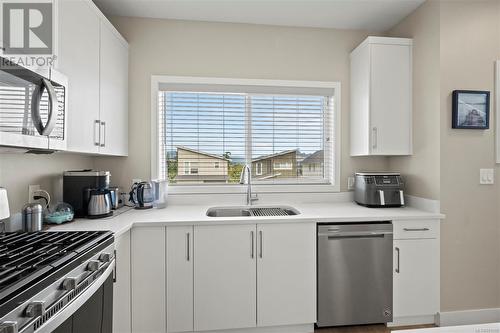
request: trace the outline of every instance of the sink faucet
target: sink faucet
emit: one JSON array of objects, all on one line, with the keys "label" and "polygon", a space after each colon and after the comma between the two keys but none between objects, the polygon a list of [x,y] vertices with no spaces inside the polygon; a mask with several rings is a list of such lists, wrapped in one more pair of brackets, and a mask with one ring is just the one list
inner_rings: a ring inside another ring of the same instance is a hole
[{"label": "sink faucet", "polygon": [[251,181],[251,168],[249,164],[246,164],[243,168],[240,178],[240,184],[247,184],[247,190],[246,195],[247,205],[252,205],[252,202],[258,200],[257,194],[253,194],[252,192]]}]

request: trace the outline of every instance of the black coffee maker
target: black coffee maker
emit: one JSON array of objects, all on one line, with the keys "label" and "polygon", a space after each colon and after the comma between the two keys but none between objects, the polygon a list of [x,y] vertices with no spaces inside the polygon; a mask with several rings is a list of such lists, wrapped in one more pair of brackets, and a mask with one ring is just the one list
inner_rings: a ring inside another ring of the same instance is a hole
[{"label": "black coffee maker", "polygon": [[73,207],[75,213],[75,217],[85,217],[88,215],[89,189],[100,190],[109,190],[111,173],[107,171],[81,170],[79,171],[65,171],[63,174],[63,201],[69,204]]}]

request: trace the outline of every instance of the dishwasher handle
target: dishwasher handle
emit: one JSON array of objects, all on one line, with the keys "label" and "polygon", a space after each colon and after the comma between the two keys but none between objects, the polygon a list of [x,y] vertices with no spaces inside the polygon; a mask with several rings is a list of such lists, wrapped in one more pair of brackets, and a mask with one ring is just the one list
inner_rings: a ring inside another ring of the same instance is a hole
[{"label": "dishwasher handle", "polygon": [[349,238],[358,237],[369,238],[384,237],[387,235],[393,235],[393,231],[375,231],[371,232],[361,231],[353,231],[351,232],[322,232],[318,233],[318,237],[339,238]]}]

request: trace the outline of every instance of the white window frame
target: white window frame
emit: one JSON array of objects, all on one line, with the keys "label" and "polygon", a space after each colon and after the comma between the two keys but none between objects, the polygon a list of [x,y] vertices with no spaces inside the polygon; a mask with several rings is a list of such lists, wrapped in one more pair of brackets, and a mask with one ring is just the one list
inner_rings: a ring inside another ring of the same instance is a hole
[{"label": "white window frame", "polygon": [[[162,84],[184,85],[189,84],[219,85],[224,86],[230,85],[241,86],[282,87],[314,89],[331,89],[333,100],[334,117],[329,117],[335,126],[329,126],[332,132],[330,137],[334,139],[334,153],[330,154],[332,159],[330,165],[334,166],[332,170],[328,170],[328,178],[333,179],[333,183],[327,184],[255,184],[253,187],[256,192],[267,193],[307,193],[340,192],[341,122],[341,82],[273,80],[259,79],[242,79],[222,78],[151,75],[151,178],[156,179],[159,175],[159,165],[160,147],[158,143],[158,123],[159,119],[158,104],[158,95]],[[241,193],[245,191],[246,185],[223,184],[206,186],[208,185],[192,184],[194,185],[170,186],[169,193],[176,194],[203,193],[210,194]]]}]

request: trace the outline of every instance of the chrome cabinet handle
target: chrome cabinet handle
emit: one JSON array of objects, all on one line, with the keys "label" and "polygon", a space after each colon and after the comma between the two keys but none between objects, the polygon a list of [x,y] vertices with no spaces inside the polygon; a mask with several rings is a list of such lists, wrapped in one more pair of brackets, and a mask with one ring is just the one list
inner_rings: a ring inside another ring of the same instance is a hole
[{"label": "chrome cabinet handle", "polygon": [[263,258],[263,232],[261,231],[259,231],[260,244],[259,245],[260,249],[259,250],[260,252],[259,257],[262,258]]},{"label": "chrome cabinet handle", "polygon": [[397,246],[395,249],[397,253],[397,266],[395,270],[396,273],[400,273],[400,250]]},{"label": "chrome cabinet handle", "polygon": [[102,121],[100,123],[103,129],[103,141],[100,145],[100,147],[105,147],[106,145],[106,122]]},{"label": "chrome cabinet handle", "polygon": [[431,229],[427,228],[403,228],[404,231],[411,232],[424,231],[428,231]]},{"label": "chrome cabinet handle", "polygon": [[[55,126],[57,121],[58,103],[57,96],[54,88],[51,82],[44,78],[39,86],[38,84],[33,92],[31,103],[31,115],[33,122],[33,124],[40,135],[49,136]],[[44,89],[45,91],[46,89],[49,97],[48,112],[48,118],[47,122],[44,126],[41,119],[40,108],[40,104]]]},{"label": "chrome cabinet handle", "polygon": [[100,144],[100,122],[99,120],[95,120],[94,123],[94,144],[95,146],[99,146]]},{"label": "chrome cabinet handle", "polygon": [[190,261],[190,235],[189,231],[186,235],[187,252],[187,261]]},{"label": "chrome cabinet handle", "polygon": [[251,257],[253,260],[254,256],[254,231],[251,231]]},{"label": "chrome cabinet handle", "polygon": [[116,283],[117,281],[117,252],[115,248],[114,252],[115,264],[113,271],[113,282]]},{"label": "chrome cabinet handle", "polygon": [[372,130],[373,134],[372,139],[372,148],[375,149],[377,148],[378,144],[378,129],[377,127],[373,127]]}]

